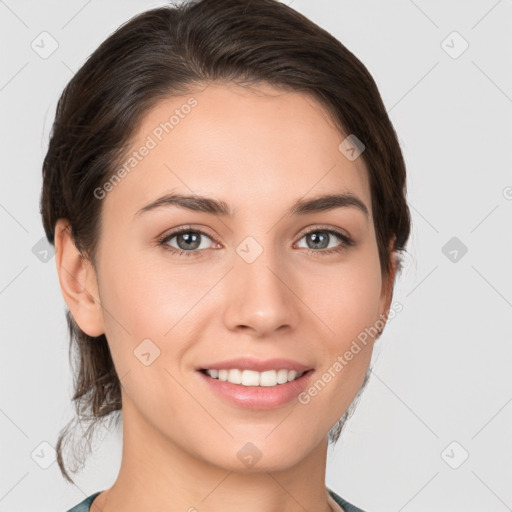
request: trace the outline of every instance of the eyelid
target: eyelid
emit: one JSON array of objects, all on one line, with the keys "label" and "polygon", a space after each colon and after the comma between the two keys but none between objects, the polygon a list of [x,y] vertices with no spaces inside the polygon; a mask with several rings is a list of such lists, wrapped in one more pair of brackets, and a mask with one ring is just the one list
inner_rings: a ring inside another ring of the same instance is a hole
[{"label": "eyelid", "polygon": [[191,231],[200,233],[209,237],[214,241],[218,243],[215,235],[212,234],[209,229],[204,226],[185,225],[167,230],[162,234],[158,236],[156,240],[160,243],[167,238],[171,238],[178,235],[182,232],[187,232]]},{"label": "eyelid", "polygon": [[305,228],[297,235],[301,238],[306,235],[312,232],[321,231],[325,231],[332,232],[341,237],[346,239],[349,241],[353,242],[351,235],[347,232],[341,228],[330,225],[321,224],[319,225],[314,225],[311,227]]}]

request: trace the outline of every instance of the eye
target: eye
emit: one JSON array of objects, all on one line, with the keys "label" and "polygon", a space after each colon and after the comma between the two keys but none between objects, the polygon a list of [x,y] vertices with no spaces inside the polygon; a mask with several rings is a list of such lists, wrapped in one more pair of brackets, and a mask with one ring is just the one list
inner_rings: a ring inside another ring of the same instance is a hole
[{"label": "eye", "polygon": [[[206,238],[213,243],[213,239],[203,231],[186,226],[186,227],[179,228],[159,239],[158,243],[168,250],[175,253],[180,256],[196,256],[202,252],[201,250],[208,249],[208,243],[203,243]],[[176,246],[171,243],[175,239],[174,243]]]},{"label": "eye", "polygon": [[[308,251],[314,253],[329,254],[339,252],[353,245],[354,243],[352,239],[346,235],[338,231],[331,228],[325,228],[317,227],[311,230],[310,230],[303,235],[300,240],[305,239]],[[336,238],[341,242],[332,246],[332,242],[336,243]]]}]

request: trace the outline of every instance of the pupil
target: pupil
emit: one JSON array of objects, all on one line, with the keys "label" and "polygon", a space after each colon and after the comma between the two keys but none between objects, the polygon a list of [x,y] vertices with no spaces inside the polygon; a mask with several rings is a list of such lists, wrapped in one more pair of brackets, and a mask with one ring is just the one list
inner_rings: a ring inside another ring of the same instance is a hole
[{"label": "pupil", "polygon": [[326,246],[325,242],[328,240],[328,235],[324,233],[319,235],[317,233],[313,233],[309,235],[310,238],[313,242],[313,248],[323,248],[327,247],[328,243]]},{"label": "pupil", "polygon": [[186,244],[188,244],[192,243],[192,247],[188,246],[184,248],[187,249],[195,249],[201,244],[197,243],[199,242],[199,237],[197,233],[192,233],[188,233],[180,234],[178,237],[178,244],[182,249],[180,242],[184,240]]}]

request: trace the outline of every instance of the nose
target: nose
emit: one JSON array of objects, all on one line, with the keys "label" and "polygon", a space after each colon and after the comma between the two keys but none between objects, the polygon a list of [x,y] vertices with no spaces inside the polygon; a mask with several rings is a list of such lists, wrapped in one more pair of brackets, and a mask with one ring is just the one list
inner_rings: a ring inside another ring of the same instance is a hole
[{"label": "nose", "polygon": [[294,278],[290,268],[285,268],[285,261],[279,262],[274,252],[266,248],[255,261],[249,262],[237,255],[235,259],[235,268],[231,271],[227,284],[227,298],[224,314],[224,321],[227,328],[232,331],[245,331],[255,337],[259,338],[268,337],[278,332],[284,332],[295,329],[299,321],[300,307],[301,301],[294,291]]}]

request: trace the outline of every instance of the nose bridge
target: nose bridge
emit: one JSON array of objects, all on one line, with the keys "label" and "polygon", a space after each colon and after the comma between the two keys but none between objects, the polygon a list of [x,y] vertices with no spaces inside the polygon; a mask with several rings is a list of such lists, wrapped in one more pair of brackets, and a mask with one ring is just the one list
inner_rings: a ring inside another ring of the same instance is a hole
[{"label": "nose bridge", "polygon": [[291,327],[295,325],[298,317],[297,305],[291,290],[292,284],[288,283],[291,273],[285,271],[286,260],[280,257],[271,235],[260,237],[261,242],[254,237],[248,235],[235,249],[236,253],[233,272],[230,283],[230,297],[226,320],[231,329],[243,326],[253,329],[258,335],[262,336],[285,326]]}]

